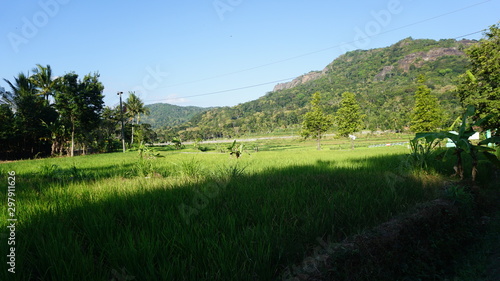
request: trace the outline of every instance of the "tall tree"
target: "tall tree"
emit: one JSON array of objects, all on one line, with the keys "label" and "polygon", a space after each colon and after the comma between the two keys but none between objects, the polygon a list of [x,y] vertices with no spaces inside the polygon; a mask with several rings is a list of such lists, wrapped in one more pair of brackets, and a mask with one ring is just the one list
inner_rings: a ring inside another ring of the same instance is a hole
[{"label": "tall tree", "polygon": [[10,86],[11,92],[3,94],[2,100],[9,105],[14,113],[15,121],[15,125],[17,136],[18,158],[27,157],[32,157],[39,153],[43,154],[48,151],[50,136],[50,132],[43,126],[43,122],[51,122],[56,119],[57,114],[53,108],[49,107],[41,96],[37,96],[36,87],[25,73],[20,73],[15,77],[14,82],[4,79]]},{"label": "tall tree", "polygon": [[79,119],[81,106],[81,101],[79,100],[78,77],[77,73],[66,73],[61,79],[56,91],[55,96],[55,106],[59,113],[63,124],[70,129],[71,137],[70,135],[71,147],[69,152],[71,157],[75,156],[74,155],[75,139],[75,134]]},{"label": "tall tree", "polygon": [[[471,105],[476,108],[476,118],[485,118],[488,114],[492,117],[481,125],[485,129],[496,129],[500,128],[500,23],[490,27],[489,31],[485,33],[486,37],[480,40],[478,44],[471,46],[466,52],[470,59],[470,69],[460,77],[460,83],[457,90],[458,95],[464,107]],[[500,134],[499,130],[496,130],[496,135]]]},{"label": "tall tree", "polygon": [[30,78],[31,82],[37,87],[37,94],[43,96],[48,102],[49,96],[53,95],[57,83],[57,79],[53,79],[52,74],[52,70],[50,66],[51,65],[43,66],[37,63],[36,67],[32,70],[34,74]]},{"label": "tall tree", "polygon": [[325,113],[321,104],[321,96],[319,92],[313,94],[311,101],[311,110],[304,115],[304,119],[302,124],[302,128],[301,135],[306,138],[311,136],[317,139],[317,150],[321,150],[321,146],[320,141],[322,136],[333,124],[333,117]]},{"label": "tall tree", "polygon": [[80,122],[79,137],[83,143],[85,149],[87,142],[93,141],[96,137],[95,134],[101,121],[101,117],[104,107],[103,95],[104,85],[99,80],[100,75],[96,71],[96,73],[85,75],[79,86],[81,96],[83,103],[82,113]]},{"label": "tall tree", "polygon": [[[347,137],[352,134],[362,129],[364,115],[361,113],[359,104],[357,102],[354,93],[348,92],[344,92],[342,95],[342,99],[340,105],[340,107],[337,112],[335,118],[336,123],[338,127],[338,133],[342,136]],[[351,149],[354,149],[354,145],[353,141],[354,139],[350,136],[351,142]]]},{"label": "tall tree", "polygon": [[430,89],[425,85],[425,78],[421,76],[418,80],[419,84],[414,96],[415,98],[415,104],[412,112],[410,130],[413,132],[431,132],[436,130],[441,124],[442,116],[442,112],[439,105],[438,99],[432,94]]},{"label": "tall tree", "polygon": [[71,144],[70,155],[74,157],[75,141],[75,136],[83,140],[86,134],[96,127],[99,121],[100,114],[103,108],[103,96],[102,92],[104,88],[102,84],[98,81],[99,74],[90,75],[86,75],[82,81],[78,81],[78,75],[74,73],[68,73],[61,78],[55,96],[55,106],[58,111],[63,122],[70,129],[71,135]]},{"label": "tall tree", "polygon": [[[134,141],[134,128],[139,126],[140,118],[141,114],[149,114],[150,112],[148,108],[144,106],[144,102],[134,93],[136,92],[129,92],[129,96],[126,101],[125,104],[127,111],[129,115],[132,120],[132,126],[131,145],[133,145]],[[135,120],[135,125],[134,123]]]}]

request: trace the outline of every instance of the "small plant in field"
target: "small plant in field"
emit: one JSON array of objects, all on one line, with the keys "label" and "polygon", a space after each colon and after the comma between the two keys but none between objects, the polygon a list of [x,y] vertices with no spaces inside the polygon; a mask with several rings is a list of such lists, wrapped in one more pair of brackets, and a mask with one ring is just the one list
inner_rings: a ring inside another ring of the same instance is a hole
[{"label": "small plant in field", "polygon": [[57,177],[61,175],[60,167],[58,165],[52,164],[45,164],[41,166],[40,167],[39,175],[43,178],[48,179],[54,179],[59,178]]},{"label": "small plant in field", "polygon": [[246,168],[246,167],[242,167],[236,163],[235,164],[227,166],[220,167],[217,172],[216,177],[222,180],[227,182],[232,180],[243,175]]},{"label": "small plant in field", "polygon": [[205,146],[198,146],[197,149],[202,152],[205,152],[209,150],[209,147]]},{"label": "small plant in field", "polygon": [[223,147],[225,146],[218,143],[216,145],[216,150],[220,152],[221,153],[226,153],[227,150],[226,147]]},{"label": "small plant in field", "polygon": [[125,173],[126,177],[136,176],[145,177],[149,177],[160,174],[156,171],[157,169],[155,159],[159,157],[164,157],[158,153],[154,153],[154,151],[145,145],[141,142],[138,148],[138,153],[139,159],[135,162],[130,170]]},{"label": "small plant in field", "polygon": [[414,139],[409,141],[411,151],[408,159],[411,166],[415,168],[424,170],[428,169],[430,162],[435,156],[434,151],[435,147],[439,144],[439,140],[426,141],[425,139]]},{"label": "small plant in field", "polygon": [[198,161],[193,158],[191,160],[187,161],[183,161],[180,165],[180,174],[186,177],[195,179],[200,177],[202,176],[204,172],[202,164]]},{"label": "small plant in field", "polygon": [[139,157],[140,159],[149,158],[149,159],[157,157],[164,157],[159,154],[161,153],[154,153],[154,151],[147,146],[145,145],[141,142],[138,148]]},{"label": "small plant in field", "polygon": [[234,140],[232,144],[227,148],[229,151],[231,156],[236,156],[234,157],[238,158],[243,154],[244,146],[245,145],[241,144],[238,147],[236,140]]},{"label": "small plant in field", "polygon": [[173,139],[172,142],[174,145],[175,149],[177,149],[178,150],[183,148],[183,144],[182,144],[181,140],[177,139]]},{"label": "small plant in field", "polygon": [[84,178],[85,178],[85,176],[84,172],[78,169],[74,163],[73,165],[69,171],[70,179],[75,179],[80,180]]},{"label": "small plant in field", "polygon": [[202,142],[202,139],[201,138],[197,138],[195,139],[193,144],[194,148],[198,149],[200,145],[200,142]]},{"label": "small plant in field", "polygon": [[259,145],[258,144],[254,144],[253,143],[252,148],[254,151],[255,152],[259,152]]},{"label": "small plant in field", "polygon": [[473,195],[468,191],[458,186],[454,185],[454,186],[447,187],[443,195],[444,198],[450,200],[463,206],[472,206],[474,199]]},{"label": "small plant in field", "polygon": [[152,159],[141,159],[135,163],[134,166],[134,170],[136,174],[137,175],[143,177],[149,177],[154,174],[155,171],[153,161],[150,160]]}]

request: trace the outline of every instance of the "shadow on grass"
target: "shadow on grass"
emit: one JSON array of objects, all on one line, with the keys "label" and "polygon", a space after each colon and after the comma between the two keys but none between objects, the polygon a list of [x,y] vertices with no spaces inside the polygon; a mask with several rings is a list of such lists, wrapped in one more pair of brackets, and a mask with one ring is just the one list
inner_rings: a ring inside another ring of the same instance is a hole
[{"label": "shadow on grass", "polygon": [[[142,183],[148,188],[138,188],[136,193],[118,194],[114,197],[103,199],[82,198],[78,204],[61,208],[48,208],[43,213],[29,214],[20,221],[16,229],[16,274],[2,272],[3,280],[267,280],[276,279],[285,266],[302,260],[306,252],[315,246],[317,237],[331,236],[339,240],[380,223],[420,202],[434,198],[436,189],[427,185],[418,178],[404,172],[392,171],[389,167],[397,166],[402,159],[398,156],[385,156],[365,159],[354,167],[339,167],[335,161],[318,161],[316,165],[293,166],[281,169],[268,169],[263,173],[247,175],[233,168],[223,171],[215,177],[185,183],[172,189],[163,179]],[[104,178],[123,172],[122,168],[110,166]],[[1,243],[2,253],[8,252],[7,243]],[[91,169],[83,169],[86,174],[99,173]]]},{"label": "shadow on grass", "polygon": [[82,168],[75,165],[68,167],[64,167],[54,164],[47,164],[39,166],[38,171],[19,175],[24,179],[21,185],[32,189],[38,192],[41,192],[49,186],[57,185],[63,187],[73,183],[92,182],[109,178],[118,177],[124,177],[128,174],[134,172],[135,163],[122,163],[115,165],[110,165],[95,167],[88,167]]}]

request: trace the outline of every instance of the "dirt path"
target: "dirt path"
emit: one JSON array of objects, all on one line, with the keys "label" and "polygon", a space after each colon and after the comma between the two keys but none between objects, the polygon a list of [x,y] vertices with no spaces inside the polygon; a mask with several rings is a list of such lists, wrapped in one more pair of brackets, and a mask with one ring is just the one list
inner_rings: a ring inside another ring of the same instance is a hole
[{"label": "dirt path", "polygon": [[[236,140],[238,142],[251,142],[261,140],[282,139],[287,139],[300,138],[300,136],[281,136],[279,137],[263,137],[255,138],[235,139],[228,139],[210,140],[198,142],[200,144],[207,144],[226,143],[231,143]],[[168,142],[166,143],[155,143],[152,145],[157,146],[168,145],[172,145],[173,143]],[[183,144],[190,145],[196,143],[192,141],[186,141],[188,142],[183,142]],[[329,134],[331,135],[325,135],[328,136],[333,136],[333,134]]]}]

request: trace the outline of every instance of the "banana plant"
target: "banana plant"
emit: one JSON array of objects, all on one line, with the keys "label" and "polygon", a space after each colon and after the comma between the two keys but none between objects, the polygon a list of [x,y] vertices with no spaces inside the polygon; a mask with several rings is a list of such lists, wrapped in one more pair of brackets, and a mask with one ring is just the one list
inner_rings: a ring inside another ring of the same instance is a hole
[{"label": "banana plant", "polygon": [[476,133],[475,128],[480,127],[483,122],[487,121],[488,117],[477,120],[473,122],[468,122],[469,117],[473,117],[476,109],[472,106],[468,106],[462,118],[462,122],[457,134],[449,132],[433,132],[417,133],[414,139],[415,141],[424,137],[427,142],[432,142],[438,139],[450,139],[455,144],[454,153],[457,159],[454,167],[455,173],[453,176],[458,176],[462,181],[464,178],[464,171],[462,161],[462,153],[464,152],[471,156],[472,160],[472,169],[471,174],[473,183],[476,180],[478,160],[478,154],[480,153],[484,154],[487,159],[494,164],[500,167],[500,162],[496,156],[492,152],[496,151],[494,149],[484,146],[489,143],[495,143],[500,142],[500,137],[496,136],[487,139],[480,142],[476,145],[470,142],[469,138]]},{"label": "banana plant", "polygon": [[244,145],[242,144],[241,143],[238,147],[235,139],[233,142],[228,148],[229,151],[231,156],[233,156],[233,155],[237,158],[239,158],[243,153],[243,149]]}]

